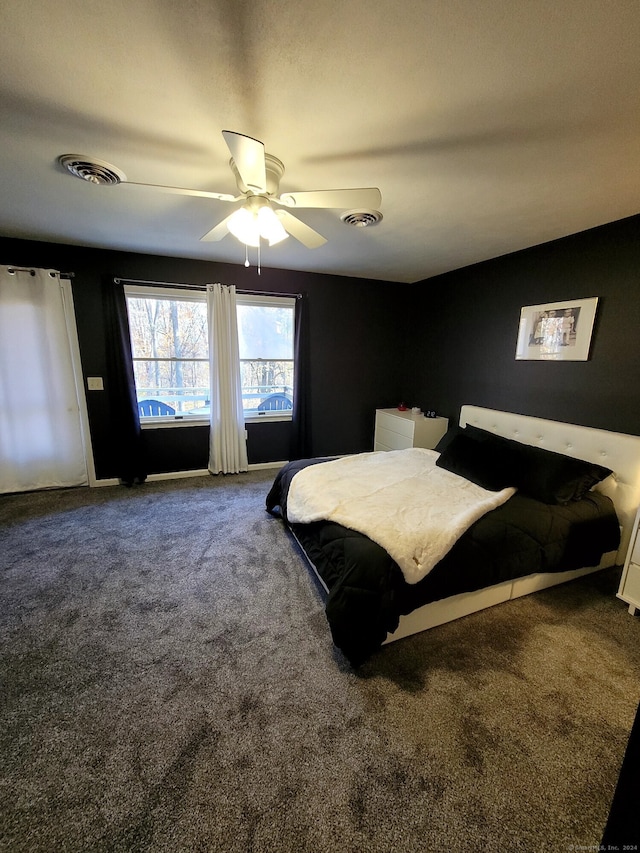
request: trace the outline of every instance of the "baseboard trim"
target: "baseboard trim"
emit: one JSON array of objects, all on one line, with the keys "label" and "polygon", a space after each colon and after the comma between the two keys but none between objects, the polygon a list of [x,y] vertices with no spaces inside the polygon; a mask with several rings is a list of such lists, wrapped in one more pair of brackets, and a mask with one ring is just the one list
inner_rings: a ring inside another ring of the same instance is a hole
[{"label": "baseboard trim", "polygon": [[283,461],[279,461],[249,464],[249,471],[265,470],[272,469],[279,469],[287,464],[287,460]]},{"label": "baseboard trim", "polygon": [[208,469],[196,469],[194,470],[172,472],[166,472],[147,475],[146,481],[149,482],[178,479],[193,477],[210,476]]},{"label": "baseboard trim", "polygon": [[[146,482],[153,482],[193,477],[207,476],[211,476],[210,472],[206,469],[196,469],[183,471],[158,473],[147,475]],[[287,461],[276,461],[274,462],[269,462],[249,464],[248,468],[249,472],[254,471],[274,469],[280,469]],[[89,485],[92,487],[98,487],[120,485],[120,480],[116,478],[108,478],[104,479],[97,479]]]}]

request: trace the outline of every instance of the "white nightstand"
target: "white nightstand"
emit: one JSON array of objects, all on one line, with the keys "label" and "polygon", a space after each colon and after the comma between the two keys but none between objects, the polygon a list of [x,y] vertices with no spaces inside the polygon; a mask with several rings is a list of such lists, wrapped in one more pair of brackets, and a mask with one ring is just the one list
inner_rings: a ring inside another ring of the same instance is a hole
[{"label": "white nightstand", "polygon": [[640,520],[640,508],[634,522],[629,549],[625,563],[617,596],[629,605],[629,612],[635,616],[636,609],[640,609],[640,536],[639,532]]},{"label": "white nightstand", "polygon": [[374,451],[385,451],[419,447],[433,449],[448,429],[448,419],[440,417],[432,418],[426,418],[423,414],[415,415],[410,411],[400,411],[396,409],[377,409],[376,414],[374,440]]}]

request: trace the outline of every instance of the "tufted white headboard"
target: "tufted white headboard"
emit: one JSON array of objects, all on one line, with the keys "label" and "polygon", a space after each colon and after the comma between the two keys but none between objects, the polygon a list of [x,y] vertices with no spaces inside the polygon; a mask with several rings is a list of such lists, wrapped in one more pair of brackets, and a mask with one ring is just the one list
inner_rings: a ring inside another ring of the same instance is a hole
[{"label": "tufted white headboard", "polygon": [[613,499],[622,529],[622,538],[616,563],[624,563],[635,515],[640,502],[640,437],[495,410],[468,405],[463,405],[460,414],[460,426],[472,425],[501,436],[603,465],[611,469],[615,473],[595,488]]}]

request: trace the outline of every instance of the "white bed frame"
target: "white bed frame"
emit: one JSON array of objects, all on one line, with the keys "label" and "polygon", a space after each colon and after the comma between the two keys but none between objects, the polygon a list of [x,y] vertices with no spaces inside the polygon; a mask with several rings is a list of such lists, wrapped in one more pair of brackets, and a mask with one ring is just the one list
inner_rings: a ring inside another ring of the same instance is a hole
[{"label": "white bed frame", "polygon": [[398,629],[387,637],[386,643],[435,627],[489,607],[539,590],[563,583],[610,566],[624,564],[636,512],[640,503],[640,437],[466,405],[461,408],[460,426],[473,425],[501,436],[603,465],[611,469],[614,474],[596,487],[613,500],[621,527],[621,542],[619,551],[604,555],[599,565],[568,572],[535,574],[469,593],[465,593],[428,604],[401,618]]}]

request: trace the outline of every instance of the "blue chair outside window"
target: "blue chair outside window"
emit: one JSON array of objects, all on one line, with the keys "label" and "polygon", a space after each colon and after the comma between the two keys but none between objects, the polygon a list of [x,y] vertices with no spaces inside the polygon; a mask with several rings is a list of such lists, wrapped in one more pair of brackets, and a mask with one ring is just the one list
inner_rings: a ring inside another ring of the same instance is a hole
[{"label": "blue chair outside window", "polygon": [[138,402],[138,409],[140,417],[149,416],[162,416],[175,415],[175,409],[163,402],[153,399],[146,399]]},{"label": "blue chair outside window", "polygon": [[256,408],[260,411],[274,411],[291,410],[293,407],[292,399],[285,394],[279,393],[274,393],[265,398]]}]

